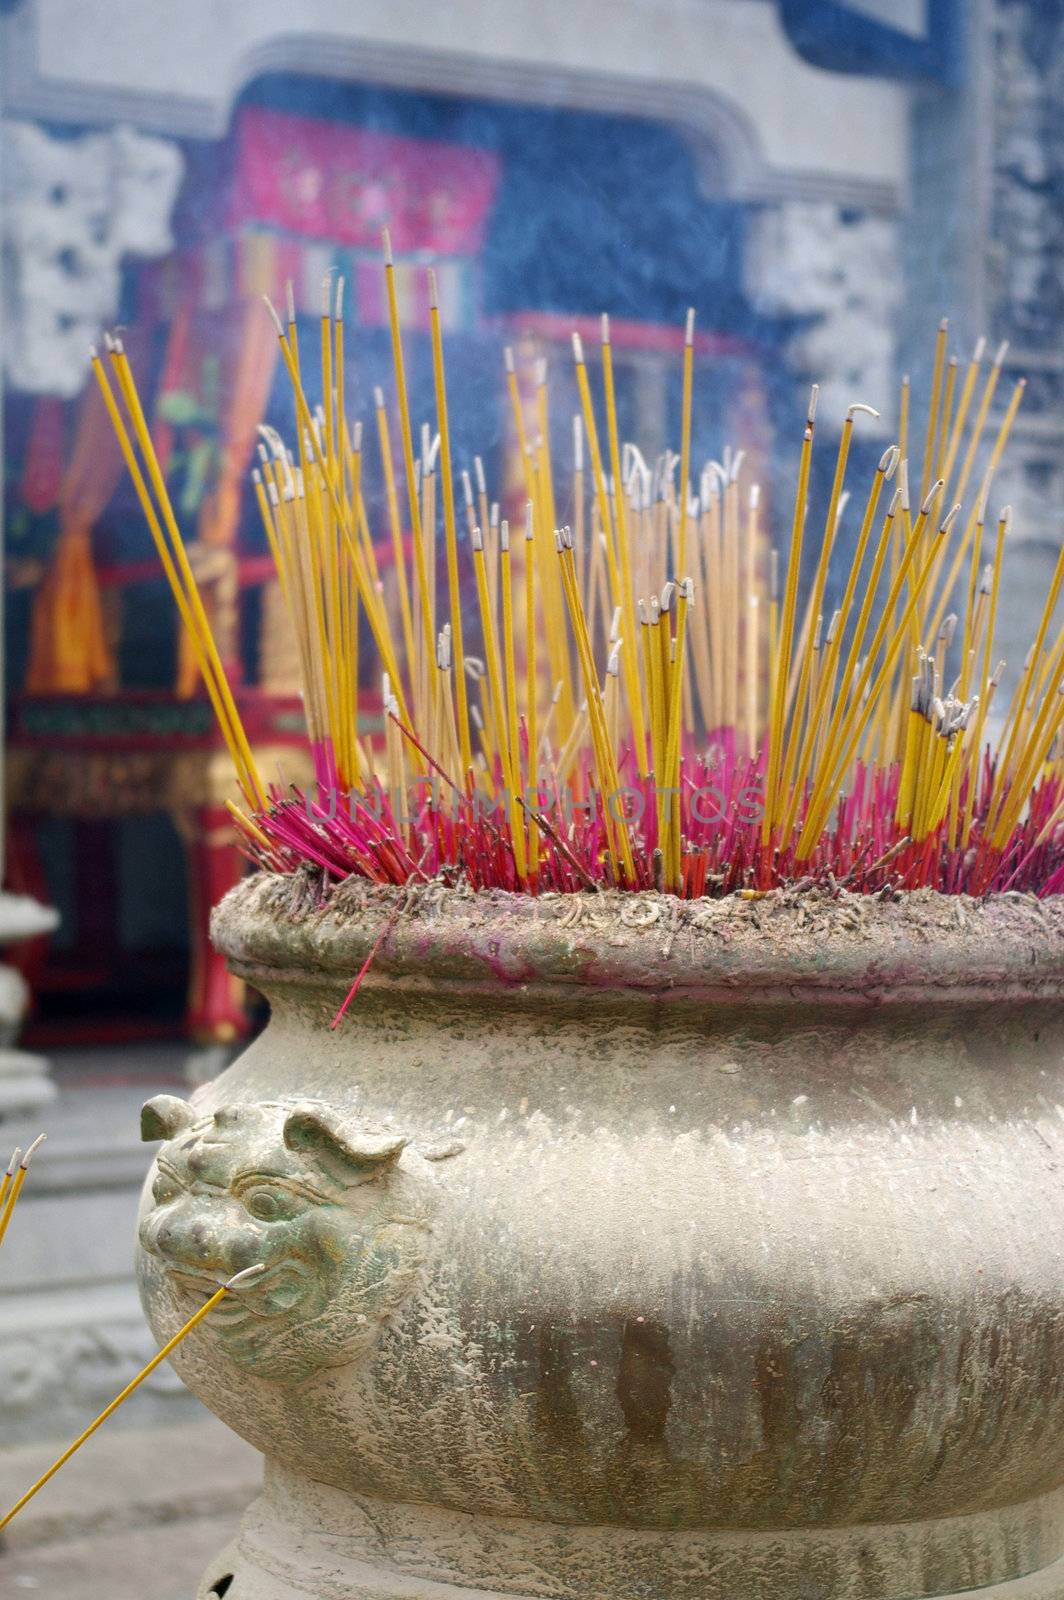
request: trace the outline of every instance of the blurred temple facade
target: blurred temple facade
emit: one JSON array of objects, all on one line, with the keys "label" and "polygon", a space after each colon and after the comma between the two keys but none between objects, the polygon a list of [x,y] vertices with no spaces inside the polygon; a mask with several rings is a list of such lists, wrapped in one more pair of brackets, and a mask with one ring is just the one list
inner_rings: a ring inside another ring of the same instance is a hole
[{"label": "blurred temple facade", "polygon": [[416,420],[432,418],[424,264],[439,270],[458,468],[482,457],[490,497],[520,512],[500,347],[549,361],[556,448],[568,448],[571,328],[593,343],[598,311],[612,315],[622,429],[650,458],[678,433],[680,330],[688,303],[698,310],[697,460],[733,444],[758,460],[775,529],[781,524],[808,382],[821,382],[820,427],[830,438],[853,399],[879,407],[858,447],[871,462],[894,435],[900,374],[925,394],[934,327],[946,312],[961,342],[1012,340],[1005,373],[1031,380],[998,491],[1016,507],[1009,630],[1020,640],[1055,553],[1064,421],[1064,270],[1059,203],[1064,148],[1054,107],[1064,63],[1064,6],[1053,0],[652,0],[611,8],[596,0],[400,7],[369,0],[162,5],[8,0],[0,8],[3,73],[4,397],[8,883],[60,909],[59,931],[25,944],[19,960],[38,997],[30,1031],[42,1042],[180,1032],[226,1046],[247,1026],[243,999],[208,951],[206,910],[242,869],[226,823],[227,768],[88,367],[88,345],[119,325],[148,398],[152,428],[262,765],[301,779],[295,667],[249,482],[261,416],[288,428],[289,404],[261,294],[280,302],[290,279],[311,350],[325,274],[343,274],[351,332],[349,416],[362,416],[374,466],[373,386],[392,392],[378,243],[386,223],[395,245]]}]

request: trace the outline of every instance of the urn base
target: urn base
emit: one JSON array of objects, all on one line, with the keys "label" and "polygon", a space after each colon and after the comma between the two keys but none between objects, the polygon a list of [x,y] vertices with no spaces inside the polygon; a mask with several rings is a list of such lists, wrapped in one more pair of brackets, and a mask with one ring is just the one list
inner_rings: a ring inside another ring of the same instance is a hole
[{"label": "urn base", "polygon": [[674,1530],[571,1526],[505,1517],[478,1516],[351,1495],[271,1466],[264,1494],[249,1507],[236,1540],[210,1564],[196,1600],[522,1600],[798,1600],[956,1600],[974,1593],[992,1600],[1064,1600],[1064,1497],[1058,1492],[1018,1506],[934,1521],[832,1528]]}]

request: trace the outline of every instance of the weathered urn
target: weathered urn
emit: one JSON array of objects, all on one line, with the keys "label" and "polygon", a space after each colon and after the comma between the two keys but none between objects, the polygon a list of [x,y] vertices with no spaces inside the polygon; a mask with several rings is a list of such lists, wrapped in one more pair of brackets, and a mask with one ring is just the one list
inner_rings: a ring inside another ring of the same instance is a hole
[{"label": "weathered urn", "polygon": [[[182,1344],[174,1360],[193,1391],[266,1456],[265,1488],[198,1594],[250,1600],[909,1600],[987,1590],[999,1600],[1064,1600],[1064,907],[1009,895],[983,903],[924,894],[895,903],[804,895],[686,904],[655,896],[479,897],[427,885],[407,893],[349,883],[321,904],[307,879],[256,877],[239,886],[216,911],[213,936],[234,967],[270,998],[273,1019],[245,1056],[190,1103],[162,1096],[145,1109],[145,1136],[162,1141],[142,1212],[139,1263],[148,1316],[162,1340],[230,1273],[261,1260],[268,1272]],[[329,1023],[382,932],[370,970],[343,1025]]]}]

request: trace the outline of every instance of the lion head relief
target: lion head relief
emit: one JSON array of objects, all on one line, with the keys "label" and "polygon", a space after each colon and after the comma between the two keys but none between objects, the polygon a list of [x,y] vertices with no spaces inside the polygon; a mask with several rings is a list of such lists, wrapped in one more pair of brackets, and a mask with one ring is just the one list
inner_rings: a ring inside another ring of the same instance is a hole
[{"label": "lion head relief", "polygon": [[140,1226],[140,1245],[161,1267],[180,1309],[190,1314],[231,1275],[260,1261],[267,1271],[243,1293],[221,1303],[209,1317],[209,1328],[230,1359],[259,1376],[282,1382],[298,1382],[321,1368],[345,1365],[365,1354],[414,1286],[426,1251],[429,1184],[402,1136],[367,1124],[323,1102],[285,1101],[237,1104],[203,1117],[187,1102],[165,1094],[147,1102],[142,1113],[142,1138],[165,1141],[157,1157],[151,1199]]}]

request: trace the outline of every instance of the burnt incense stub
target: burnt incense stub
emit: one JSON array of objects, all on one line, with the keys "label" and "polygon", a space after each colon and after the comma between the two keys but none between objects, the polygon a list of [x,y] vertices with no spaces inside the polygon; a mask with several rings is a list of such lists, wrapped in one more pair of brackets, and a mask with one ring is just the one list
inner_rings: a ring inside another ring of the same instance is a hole
[{"label": "burnt incense stub", "polygon": [[[240,1321],[200,1329],[174,1355],[194,1392],[267,1456],[265,1491],[200,1589],[236,1600],[501,1600],[926,1600],[980,1590],[999,1600],[1064,1600],[1064,916],[1058,902],[921,895],[891,903],[815,894],[687,904],[657,895],[475,896],[429,884],[399,894],[352,884],[321,897],[310,882],[261,877],[242,884],[215,913],[215,938],[236,969],[267,992],[273,1015],[264,1036],[191,1103],[159,1098],[146,1109],[147,1133],[163,1141],[142,1219],[140,1275],[153,1329],[162,1340],[221,1273],[260,1258],[269,1268]],[[377,954],[343,1024],[330,1023],[373,947]]]}]

